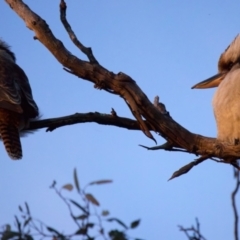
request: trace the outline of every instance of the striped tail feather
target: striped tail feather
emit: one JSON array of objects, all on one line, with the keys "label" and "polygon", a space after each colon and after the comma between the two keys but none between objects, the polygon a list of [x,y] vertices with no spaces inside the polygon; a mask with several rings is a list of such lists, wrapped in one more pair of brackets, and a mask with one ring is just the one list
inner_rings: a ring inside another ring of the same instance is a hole
[{"label": "striped tail feather", "polygon": [[1,137],[3,141],[5,148],[10,158],[14,160],[21,159],[22,157],[22,149],[20,139],[19,131],[17,127],[13,124],[6,123],[4,122],[0,122],[0,131]]}]

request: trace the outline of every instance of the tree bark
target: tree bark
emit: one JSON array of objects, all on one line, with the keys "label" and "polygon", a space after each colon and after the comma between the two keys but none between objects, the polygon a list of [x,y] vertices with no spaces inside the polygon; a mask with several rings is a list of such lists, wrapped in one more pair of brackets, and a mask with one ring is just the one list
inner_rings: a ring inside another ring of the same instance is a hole
[{"label": "tree bark", "polygon": [[[131,111],[137,122],[135,124],[145,135],[154,140],[150,130],[155,131],[168,141],[166,150],[183,149],[190,153],[197,155],[201,155],[201,161],[211,158],[218,158],[220,162],[233,164],[237,167],[237,159],[240,158],[240,145],[226,145],[216,139],[207,137],[192,133],[172,119],[169,115],[160,111],[156,104],[151,103],[147,97],[134,80],[126,74],[121,72],[116,74],[106,69],[97,62],[90,48],[85,48],[76,37],[66,19],[66,3],[62,0],[60,2],[60,14],[62,22],[71,39],[88,57],[89,61],[84,61],[73,55],[67,50],[62,42],[55,37],[45,20],[35,13],[21,0],[5,0],[9,5],[13,9],[26,24],[27,27],[35,33],[35,39],[39,40],[52,54],[60,64],[64,66],[65,70],[84,80],[92,82],[96,88],[108,91],[109,93],[118,95],[123,98]],[[114,125],[124,127],[120,125],[118,117],[112,117],[111,121],[116,121]],[[51,121],[45,126],[51,130],[51,126],[56,119]],[[32,130],[34,125],[38,129],[37,122],[29,124]],[[62,125],[57,124],[53,129]],[[105,116],[106,120],[110,116]]]}]

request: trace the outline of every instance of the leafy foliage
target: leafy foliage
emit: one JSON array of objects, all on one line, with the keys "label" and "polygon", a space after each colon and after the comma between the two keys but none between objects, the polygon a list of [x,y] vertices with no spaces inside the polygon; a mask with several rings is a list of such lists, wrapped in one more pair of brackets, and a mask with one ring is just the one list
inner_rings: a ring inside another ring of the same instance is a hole
[{"label": "leafy foliage", "polygon": [[[15,226],[14,231],[9,224],[6,224],[2,232],[0,230],[0,238],[3,240],[28,240],[41,239],[64,240],[78,239],[85,240],[93,240],[97,239],[112,240],[122,240],[135,239],[128,236],[128,231],[139,226],[140,220],[132,221],[129,226],[119,219],[114,217],[109,217],[110,213],[108,210],[99,210],[100,206],[100,203],[92,193],[86,191],[90,186],[95,185],[107,184],[112,183],[112,180],[107,179],[89,182],[84,188],[80,188],[80,185],[76,169],[74,169],[73,177],[74,185],[70,183],[65,184],[61,187],[57,189],[57,184],[55,180],[50,187],[66,205],[69,211],[70,217],[76,226],[76,230],[72,233],[64,235],[62,230],[58,230],[51,226],[47,226],[44,222],[38,220],[32,216],[28,204],[25,202],[24,206],[20,206],[18,207],[21,214],[21,218],[15,217]],[[62,192],[67,191],[72,191],[75,189],[80,198],[80,202],[66,197]],[[114,228],[109,230],[109,223],[114,222],[119,225],[119,229]]]}]

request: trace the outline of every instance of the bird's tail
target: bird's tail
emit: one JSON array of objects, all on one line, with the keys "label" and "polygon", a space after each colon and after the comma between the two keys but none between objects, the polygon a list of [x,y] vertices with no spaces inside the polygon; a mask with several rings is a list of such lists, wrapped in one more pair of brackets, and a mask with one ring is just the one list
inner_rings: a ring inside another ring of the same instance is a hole
[{"label": "bird's tail", "polygon": [[2,123],[1,121],[0,126],[0,133],[6,150],[11,159],[15,160],[23,158],[22,157],[22,151],[19,133],[19,131],[17,127],[8,123]]}]

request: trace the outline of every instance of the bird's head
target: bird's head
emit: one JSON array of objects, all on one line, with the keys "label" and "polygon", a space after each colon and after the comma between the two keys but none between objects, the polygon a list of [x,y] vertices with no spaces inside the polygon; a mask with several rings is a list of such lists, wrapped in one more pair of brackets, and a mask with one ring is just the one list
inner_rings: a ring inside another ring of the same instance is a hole
[{"label": "bird's head", "polygon": [[192,89],[196,89],[194,88],[201,89],[217,87],[222,81],[229,72],[234,70],[238,68],[240,68],[240,35],[237,35],[233,41],[221,55],[218,62],[218,74],[215,75],[205,80],[198,83],[192,87]]},{"label": "bird's head", "polygon": [[5,43],[5,42],[0,39],[0,57],[5,58],[11,61],[16,62],[16,58],[14,53],[10,50],[10,46]]}]

